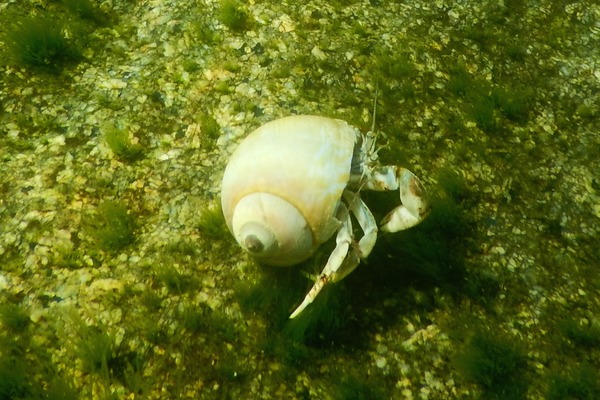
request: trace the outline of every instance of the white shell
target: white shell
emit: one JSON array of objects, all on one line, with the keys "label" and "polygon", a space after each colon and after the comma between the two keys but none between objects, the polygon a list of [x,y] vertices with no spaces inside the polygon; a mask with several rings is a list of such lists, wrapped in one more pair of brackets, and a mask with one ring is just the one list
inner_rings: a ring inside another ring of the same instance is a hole
[{"label": "white shell", "polygon": [[343,192],[349,180],[353,152],[359,133],[344,121],[315,116],[290,116],[273,121],[261,126],[244,139],[233,154],[226,168],[223,179],[221,197],[223,211],[228,227],[240,245],[253,256],[268,264],[275,265],[292,265],[307,259],[318,247],[335,233],[339,225],[335,215]]}]

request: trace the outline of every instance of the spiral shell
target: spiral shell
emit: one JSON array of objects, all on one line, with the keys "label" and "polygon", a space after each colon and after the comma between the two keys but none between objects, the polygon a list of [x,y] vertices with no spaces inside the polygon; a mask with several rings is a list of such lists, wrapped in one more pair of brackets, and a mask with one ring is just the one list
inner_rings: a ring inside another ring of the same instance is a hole
[{"label": "spiral shell", "polygon": [[227,225],[239,244],[250,254],[266,264],[281,266],[292,265],[307,259],[318,247],[336,232],[339,222],[335,217],[343,192],[349,180],[353,151],[360,133],[343,121],[321,117],[304,115],[287,117],[272,121],[258,128],[243,140],[231,157],[223,177],[221,197],[223,211]]}]

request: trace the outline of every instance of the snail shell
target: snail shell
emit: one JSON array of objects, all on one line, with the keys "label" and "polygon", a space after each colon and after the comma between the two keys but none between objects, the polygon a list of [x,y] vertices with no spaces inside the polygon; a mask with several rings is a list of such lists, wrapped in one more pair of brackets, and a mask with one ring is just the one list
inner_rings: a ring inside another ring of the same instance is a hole
[{"label": "snail shell", "polygon": [[340,223],[335,217],[343,192],[349,180],[353,152],[359,133],[352,127],[343,121],[316,116],[289,116],[272,121],[258,128],[242,141],[231,157],[223,177],[221,197],[223,211],[227,225],[239,244],[250,254],[266,264],[281,266],[293,265],[307,259],[318,247],[335,233]]}]

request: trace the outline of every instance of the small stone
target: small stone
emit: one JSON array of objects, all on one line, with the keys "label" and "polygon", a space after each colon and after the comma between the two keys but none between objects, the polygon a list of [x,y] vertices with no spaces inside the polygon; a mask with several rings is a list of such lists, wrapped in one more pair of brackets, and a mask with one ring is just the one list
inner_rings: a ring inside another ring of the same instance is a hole
[{"label": "small stone", "polygon": [[319,60],[325,60],[327,57],[325,53],[317,46],[316,46],[312,48],[311,53],[313,56]]},{"label": "small stone", "polygon": [[385,357],[379,356],[375,359],[376,366],[381,369],[385,368],[387,364],[387,361]]}]

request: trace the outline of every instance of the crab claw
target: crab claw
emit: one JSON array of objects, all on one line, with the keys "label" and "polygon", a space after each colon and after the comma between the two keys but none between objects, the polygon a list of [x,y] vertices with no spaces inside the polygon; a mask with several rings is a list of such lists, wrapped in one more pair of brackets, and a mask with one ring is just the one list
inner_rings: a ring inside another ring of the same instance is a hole
[{"label": "crab claw", "polygon": [[404,168],[397,168],[396,177],[400,193],[400,197],[402,204],[394,209],[383,218],[381,230],[385,232],[395,232],[413,227],[422,221],[427,216],[430,211],[430,207],[426,190],[417,177],[410,171]]},{"label": "crab claw", "polygon": [[404,168],[394,167],[388,167],[388,174],[385,174],[387,179],[388,187],[392,188],[397,187],[400,191],[400,197],[402,204],[394,209],[383,218],[381,230],[385,232],[395,232],[407,229],[412,227],[423,221],[430,211],[430,206],[427,193],[424,187],[417,177],[410,171]]}]

